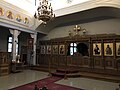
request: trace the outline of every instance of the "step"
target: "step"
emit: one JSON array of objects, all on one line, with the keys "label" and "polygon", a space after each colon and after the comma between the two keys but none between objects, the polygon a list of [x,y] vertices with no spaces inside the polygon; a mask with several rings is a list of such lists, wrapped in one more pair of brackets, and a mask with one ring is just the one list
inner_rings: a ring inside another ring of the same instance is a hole
[{"label": "step", "polygon": [[69,74],[70,73],[78,73],[80,71],[76,69],[57,69],[56,72],[65,73]]},{"label": "step", "polygon": [[52,76],[64,77],[65,75],[65,73],[54,72],[50,73],[52,74]]},{"label": "step", "polygon": [[67,77],[72,78],[76,78],[81,76],[79,72],[77,73],[66,74]]},{"label": "step", "polygon": [[[55,72],[50,73],[52,74],[52,76],[65,77],[65,74],[66,73]],[[76,77],[80,77],[80,74],[78,73],[68,73],[70,74],[66,74],[67,77],[75,78]]]}]

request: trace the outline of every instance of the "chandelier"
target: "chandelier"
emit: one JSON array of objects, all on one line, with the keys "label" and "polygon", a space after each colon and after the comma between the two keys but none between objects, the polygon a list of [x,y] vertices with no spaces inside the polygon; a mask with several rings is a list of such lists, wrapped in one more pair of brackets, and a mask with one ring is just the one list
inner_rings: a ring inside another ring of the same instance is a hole
[{"label": "chandelier", "polygon": [[[51,6],[51,3],[48,3],[48,0],[39,0],[39,5],[37,9],[37,14],[36,11],[34,17],[39,20],[42,20],[43,22],[43,24],[45,24],[49,21],[54,17],[55,17],[55,14],[53,14],[53,10]],[[35,4],[36,6],[36,2],[35,0]]]}]

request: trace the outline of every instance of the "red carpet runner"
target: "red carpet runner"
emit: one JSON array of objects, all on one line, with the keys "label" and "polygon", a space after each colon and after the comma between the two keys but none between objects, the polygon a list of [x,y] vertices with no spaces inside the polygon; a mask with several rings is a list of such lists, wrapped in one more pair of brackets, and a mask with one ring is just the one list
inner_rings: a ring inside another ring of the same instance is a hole
[{"label": "red carpet runner", "polygon": [[53,82],[55,82],[63,78],[57,77],[49,77],[47,78],[46,78],[33,82],[20,86],[10,89],[8,90],[34,90],[34,87],[36,83],[40,89],[41,88],[44,86],[45,86],[49,89],[47,90],[84,90],[82,89],[76,88],[68,86],[57,84]]}]

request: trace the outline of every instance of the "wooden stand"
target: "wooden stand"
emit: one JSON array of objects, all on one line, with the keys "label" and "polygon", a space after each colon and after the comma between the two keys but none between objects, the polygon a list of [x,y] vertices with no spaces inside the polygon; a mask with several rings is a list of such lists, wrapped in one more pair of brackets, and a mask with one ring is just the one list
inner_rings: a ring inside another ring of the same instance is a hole
[{"label": "wooden stand", "polygon": [[0,76],[6,75],[9,74],[10,70],[9,69],[9,64],[10,60],[9,62],[10,57],[10,53],[6,52],[0,52]]},{"label": "wooden stand", "polygon": [[12,62],[12,72],[14,73],[23,71],[23,63],[22,62],[16,63],[18,62],[14,62],[13,64]]},{"label": "wooden stand", "polygon": [[9,64],[1,64],[0,67],[0,76],[7,75],[9,74]]}]

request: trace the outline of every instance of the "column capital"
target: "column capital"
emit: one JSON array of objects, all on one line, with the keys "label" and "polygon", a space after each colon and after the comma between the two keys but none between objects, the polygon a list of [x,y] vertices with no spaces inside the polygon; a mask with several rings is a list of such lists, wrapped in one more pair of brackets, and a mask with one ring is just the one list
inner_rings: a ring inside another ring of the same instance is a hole
[{"label": "column capital", "polygon": [[12,35],[14,34],[14,30],[10,29],[9,30]]},{"label": "column capital", "polygon": [[33,33],[35,34],[30,34],[31,38],[36,38],[37,34],[38,33]]},{"label": "column capital", "polygon": [[9,29],[10,33],[14,36],[18,37],[18,35],[22,32],[18,30]]}]

